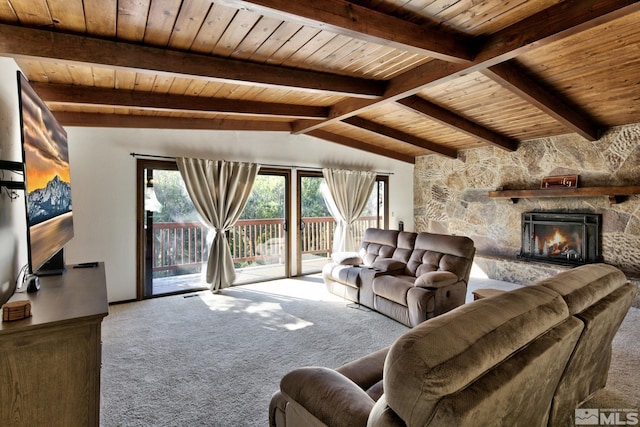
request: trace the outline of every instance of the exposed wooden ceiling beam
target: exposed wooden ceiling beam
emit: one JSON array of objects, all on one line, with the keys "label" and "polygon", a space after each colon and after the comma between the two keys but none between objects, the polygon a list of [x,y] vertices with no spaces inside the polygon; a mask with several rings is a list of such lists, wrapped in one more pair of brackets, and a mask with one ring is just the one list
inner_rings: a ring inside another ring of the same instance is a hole
[{"label": "exposed wooden ceiling beam", "polygon": [[290,128],[288,122],[222,119],[201,119],[158,116],[82,113],[53,111],[54,115],[63,126],[90,127],[133,128],[146,128],[192,130],[223,130],[246,131],[264,131],[289,132]]},{"label": "exposed wooden ceiling beam", "polygon": [[215,57],[119,42],[0,24],[0,56],[7,56],[17,58],[28,58],[49,59],[144,73],[152,72],[161,75],[195,78],[264,87],[283,87],[303,91],[344,95],[354,97],[373,98],[383,95],[386,86],[385,82],[338,75]]},{"label": "exposed wooden ceiling beam", "polygon": [[475,63],[482,64],[486,67],[510,60],[526,52],[610,22],[640,10],[640,2],[636,0],[581,0],[579,1],[562,1],[492,35],[479,47],[478,52],[474,59]]},{"label": "exposed wooden ceiling beam", "polygon": [[406,143],[452,158],[457,158],[457,150],[446,147],[438,144],[392,128],[375,122],[358,117],[352,117],[345,120],[344,122],[356,127],[376,133]]},{"label": "exposed wooden ceiling beam", "polygon": [[[537,48],[638,11],[640,7],[638,0],[576,0],[563,2],[487,37],[480,46],[474,39],[469,45],[479,46],[473,62],[466,62],[467,56],[459,57],[457,53],[468,52],[456,43],[435,54],[436,59],[387,82],[351,78],[335,84],[336,75],[253,63],[111,41],[39,30],[27,30],[27,38],[14,35],[7,41],[5,29],[18,27],[0,25],[0,51],[8,45],[21,53],[5,55],[21,59],[25,45],[31,53],[42,49],[50,55],[50,61],[42,63],[55,81],[55,73],[68,64],[74,63],[76,56],[84,54],[90,59],[106,62],[106,67],[169,77],[187,76],[207,80],[230,82],[263,87],[287,87],[297,91],[318,92],[346,95],[345,99],[327,110],[288,115],[281,104],[269,104],[272,108],[266,117],[281,117],[298,119],[293,125],[285,121],[252,121],[214,119],[204,124],[204,120],[178,119],[169,128],[177,128],[180,120],[189,129],[219,129],[272,130],[285,131],[288,125],[297,133],[309,133],[337,120],[358,124],[357,114],[388,102],[410,103],[420,96],[423,90],[473,72],[483,72],[587,138],[597,137],[596,125],[578,114],[571,115],[571,101],[553,99],[550,89],[531,81],[534,77],[508,63],[514,58]],[[271,10],[274,16],[288,17],[299,12],[303,17],[293,20],[309,24],[306,20],[313,20],[318,28],[375,42],[389,46],[420,46],[421,40],[398,26],[395,19],[380,13],[371,19],[382,27],[390,25],[384,32],[367,28],[370,11],[343,0],[328,0],[319,5],[283,0],[256,0],[252,2],[237,0],[221,0],[231,4],[247,3]],[[206,101],[198,108],[188,104],[188,97],[181,97],[175,102],[165,102],[164,95],[153,94],[144,100],[137,98],[125,106],[137,109],[160,109],[166,111],[212,111]],[[231,103],[218,107],[228,114],[252,116],[261,105],[242,104],[233,100],[225,100]],[[502,135],[481,133],[490,130],[468,121],[463,127],[477,138],[479,133],[490,141]],[[344,144],[371,151],[372,146],[364,142],[332,135]],[[383,135],[393,134],[394,129],[371,122],[365,125]],[[446,122],[460,126],[460,117],[428,112]],[[110,94],[113,98],[99,105],[120,106],[115,94]],[[329,14],[327,27],[312,13]],[[156,121],[159,117],[137,116],[136,119]],[[162,123],[175,117],[159,116]],[[426,43],[436,44],[431,33]],[[80,62],[99,67],[100,62]],[[394,31],[401,31],[400,39],[396,40]],[[119,121],[123,126],[129,123],[124,119]],[[385,36],[392,40],[383,44]],[[154,122],[153,127],[165,127]],[[55,62],[63,65],[57,69]]]},{"label": "exposed wooden ceiling beam", "polygon": [[354,139],[339,135],[320,129],[308,133],[307,135],[315,137],[349,147],[356,149],[402,161],[408,163],[415,164],[415,158],[414,156],[402,154],[395,151],[386,149],[359,141]]},{"label": "exposed wooden ceiling beam", "polygon": [[596,141],[599,136],[598,127],[574,106],[571,106],[557,94],[551,93],[536,81],[526,76],[525,71],[510,61],[496,65],[482,71],[483,74],[502,86],[514,93],[552,117],[574,132],[591,141]]},{"label": "exposed wooden ceiling beam", "polygon": [[554,42],[562,38],[574,35],[640,10],[640,2],[632,0],[583,0],[585,1],[562,2],[509,27],[488,38],[471,64],[450,63],[435,59],[391,79],[383,96],[377,99],[363,100],[346,99],[335,104],[330,111],[329,118],[322,123],[300,121],[293,124],[294,132],[299,134],[318,129],[327,124],[334,123],[387,103],[414,95],[428,88],[442,84],[472,72],[476,72],[512,59],[525,52]]},{"label": "exposed wooden ceiling beam", "polygon": [[434,60],[427,63],[390,80],[384,95],[377,99],[358,99],[348,98],[333,105],[330,109],[329,118],[323,122],[299,120],[293,124],[294,133],[305,133],[310,130],[318,129],[329,123],[334,123],[356,115],[386,103],[395,102],[419,92],[424,88],[457,78],[465,72],[467,65],[463,64],[456,64],[438,60]]},{"label": "exposed wooden ceiling beam", "polygon": [[30,84],[44,101],[65,104],[137,108],[147,110],[161,110],[166,112],[199,111],[213,113],[222,113],[242,116],[275,117],[307,119],[327,118],[329,108],[312,106],[270,103],[241,100],[150,93],[71,85],[60,85],[34,82]]},{"label": "exposed wooden ceiling beam", "polygon": [[314,120],[297,120],[292,123],[292,133],[296,134],[307,133],[314,130],[319,129],[330,123],[333,123],[344,120],[357,115],[361,112],[368,110],[376,103],[376,101],[357,99],[346,99],[330,107],[328,119],[322,121]]},{"label": "exposed wooden ceiling beam", "polygon": [[503,149],[511,151],[515,151],[518,145],[517,141],[490,130],[452,112],[422,98],[418,96],[412,96],[398,101],[398,103],[427,118],[454,129],[467,135]]},{"label": "exposed wooden ceiling beam", "polygon": [[458,62],[466,62],[472,59],[472,45],[468,39],[459,34],[448,31],[434,23],[433,25],[420,25],[364,7],[352,2],[340,0],[303,1],[281,0],[223,0],[222,3],[236,8],[240,8],[285,20],[370,42],[413,52],[447,61]]}]

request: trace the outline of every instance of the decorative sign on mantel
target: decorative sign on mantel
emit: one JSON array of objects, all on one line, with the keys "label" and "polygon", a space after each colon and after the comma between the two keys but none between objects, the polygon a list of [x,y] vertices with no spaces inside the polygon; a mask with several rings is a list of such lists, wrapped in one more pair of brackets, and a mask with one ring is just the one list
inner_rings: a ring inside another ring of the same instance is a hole
[{"label": "decorative sign on mantel", "polygon": [[552,188],[576,188],[578,184],[578,175],[566,175],[564,176],[551,176],[542,178],[541,185],[541,189]]}]

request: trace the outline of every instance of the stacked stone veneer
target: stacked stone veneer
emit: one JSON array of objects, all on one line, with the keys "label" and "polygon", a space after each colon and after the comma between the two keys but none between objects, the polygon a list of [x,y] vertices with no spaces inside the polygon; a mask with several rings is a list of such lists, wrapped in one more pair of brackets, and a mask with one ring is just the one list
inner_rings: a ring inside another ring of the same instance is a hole
[{"label": "stacked stone veneer", "polygon": [[515,152],[489,147],[465,150],[455,160],[436,155],[423,156],[417,159],[414,175],[414,209],[416,230],[469,236],[474,240],[477,248],[476,262],[491,278],[525,284],[554,274],[564,268],[551,265],[517,260],[521,242],[521,213],[533,211],[554,211],[598,213],[602,215],[602,261],[619,267],[633,280],[640,276],[640,195],[630,196],[620,204],[610,204],[606,196],[579,198],[533,198],[521,199],[515,204],[506,199],[490,199],[487,192],[498,189],[539,189],[542,177],[579,174],[579,186],[605,186],[640,185],[640,124],[613,128],[593,143],[576,135],[566,135],[523,142]]}]

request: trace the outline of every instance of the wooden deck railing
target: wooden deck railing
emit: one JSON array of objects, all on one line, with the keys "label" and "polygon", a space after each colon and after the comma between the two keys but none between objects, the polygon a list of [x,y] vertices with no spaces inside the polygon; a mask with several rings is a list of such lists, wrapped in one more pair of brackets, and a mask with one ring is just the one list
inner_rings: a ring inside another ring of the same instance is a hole
[{"label": "wooden deck railing", "polygon": [[[186,222],[181,223],[153,223],[154,245],[153,271],[158,272],[194,268],[201,266],[206,260],[208,250],[206,242],[208,229],[199,222]],[[284,219],[263,219],[261,220],[239,220],[229,232],[228,237],[233,259],[236,266],[253,262],[262,263],[284,263]],[[336,221],[330,217],[319,217],[317,218],[303,218],[301,234],[301,253],[323,256],[330,256]],[[361,239],[363,231],[369,227],[375,227],[377,223],[376,217],[362,217],[356,222],[357,240]]]}]

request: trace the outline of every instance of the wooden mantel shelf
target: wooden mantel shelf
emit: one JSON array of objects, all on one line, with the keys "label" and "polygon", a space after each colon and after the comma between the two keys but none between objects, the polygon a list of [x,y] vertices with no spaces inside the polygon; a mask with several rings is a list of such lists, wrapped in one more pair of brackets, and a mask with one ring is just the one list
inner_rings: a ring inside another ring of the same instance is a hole
[{"label": "wooden mantel shelf", "polygon": [[509,198],[513,203],[517,203],[518,199],[523,198],[537,198],[560,197],[584,197],[607,196],[611,204],[621,203],[624,197],[631,195],[640,194],[640,186],[613,186],[609,187],[592,187],[570,188],[556,188],[523,190],[498,190],[489,192],[489,197],[496,198]]}]

